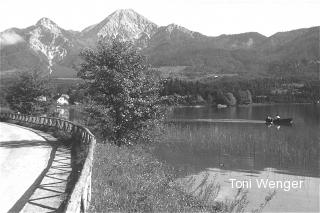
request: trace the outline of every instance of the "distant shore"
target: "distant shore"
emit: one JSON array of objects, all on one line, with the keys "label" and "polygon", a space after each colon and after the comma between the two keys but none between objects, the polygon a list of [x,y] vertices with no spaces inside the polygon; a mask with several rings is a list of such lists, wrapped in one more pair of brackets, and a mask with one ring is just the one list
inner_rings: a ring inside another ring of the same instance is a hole
[{"label": "distant shore", "polygon": [[[231,107],[241,107],[258,106],[275,105],[295,104],[295,105],[299,104],[303,105],[304,104],[315,104],[317,103],[307,102],[302,103],[300,102],[291,102],[283,103],[275,102],[273,103],[258,103],[244,104],[240,104],[231,106],[227,106],[228,108]],[[196,105],[178,105],[173,107],[176,108],[188,108],[186,107],[195,108],[211,107],[215,107],[218,105],[206,104],[198,104]]]}]

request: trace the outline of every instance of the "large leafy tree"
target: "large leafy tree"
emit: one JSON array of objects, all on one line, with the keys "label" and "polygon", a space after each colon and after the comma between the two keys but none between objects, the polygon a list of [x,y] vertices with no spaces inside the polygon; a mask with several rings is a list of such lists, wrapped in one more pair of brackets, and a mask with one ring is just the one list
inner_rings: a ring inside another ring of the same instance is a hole
[{"label": "large leafy tree", "polygon": [[17,112],[24,114],[40,114],[44,113],[48,110],[50,94],[49,82],[48,78],[43,76],[39,71],[27,72],[26,71],[18,73],[16,81],[12,85],[8,87],[7,92],[6,99],[11,109]]},{"label": "large leafy tree", "polygon": [[88,91],[90,101],[89,102],[88,110],[93,118],[97,128],[102,135],[118,145],[125,144],[130,144],[136,142],[138,138],[142,138],[148,134],[144,134],[149,131],[163,115],[161,104],[161,99],[159,95],[161,85],[151,69],[150,71],[146,62],[146,58],[140,54],[136,48],[129,43],[116,40],[111,41],[99,40],[96,50],[90,49],[83,50],[81,54],[84,61],[78,76],[85,80]]}]

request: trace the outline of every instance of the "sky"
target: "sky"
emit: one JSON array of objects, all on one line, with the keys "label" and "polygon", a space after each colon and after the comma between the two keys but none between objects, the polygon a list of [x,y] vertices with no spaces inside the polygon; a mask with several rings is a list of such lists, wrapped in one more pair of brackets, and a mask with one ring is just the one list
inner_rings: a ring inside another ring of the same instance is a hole
[{"label": "sky", "polygon": [[183,26],[190,30],[199,32],[209,36],[217,36],[223,34],[234,34],[246,32],[258,32],[264,35],[269,36],[277,32],[320,25],[320,0],[156,0],[59,0],[0,0],[0,32],[12,27],[25,28],[35,24],[40,18],[45,17],[49,18],[61,27],[68,30],[75,30],[80,31],[89,26],[100,22],[115,10],[131,8],[158,25],[162,26],[174,23]]}]

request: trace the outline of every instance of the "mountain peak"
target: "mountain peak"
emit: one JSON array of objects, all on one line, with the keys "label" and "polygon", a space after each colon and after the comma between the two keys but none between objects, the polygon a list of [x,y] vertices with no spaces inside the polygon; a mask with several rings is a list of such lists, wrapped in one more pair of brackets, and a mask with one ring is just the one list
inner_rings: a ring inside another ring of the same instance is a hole
[{"label": "mountain peak", "polygon": [[122,40],[136,42],[139,40],[139,42],[145,44],[148,39],[153,35],[157,28],[157,25],[152,22],[132,9],[120,9],[115,11],[102,21],[95,25],[90,26],[82,31],[84,37],[88,38],[99,37],[103,37],[111,39],[115,39],[114,38]]},{"label": "mountain peak", "polygon": [[119,9],[114,12],[115,13],[120,14],[120,13],[124,14],[128,13],[126,14],[134,13],[139,14],[137,12],[130,8],[126,8],[128,9]]},{"label": "mountain peak", "polygon": [[180,32],[178,33],[182,33],[188,35],[192,37],[199,35],[201,35],[201,34],[190,30],[186,28],[181,26],[174,23],[170,24],[164,27],[162,27],[166,32],[170,34]]},{"label": "mountain peak", "polygon": [[130,8],[126,9],[119,9],[110,14],[107,18],[113,18],[111,17],[122,18],[128,16],[134,17],[138,17],[137,16],[142,18],[144,19],[148,19],[146,18],[134,10]]},{"label": "mountain peak", "polygon": [[36,26],[40,26],[45,28],[56,34],[60,34],[61,32],[61,31],[58,25],[48,18],[44,17],[40,19],[36,24]]},{"label": "mountain peak", "polygon": [[189,30],[188,29],[174,23],[171,24],[167,25],[166,28],[167,29],[170,31],[177,29],[178,30],[186,32],[193,32]]},{"label": "mountain peak", "polygon": [[150,21],[146,18],[132,9],[120,9],[118,10],[117,10],[111,14],[104,20],[101,22],[106,22],[115,21],[120,23],[118,24],[126,24],[126,22],[133,23],[131,22],[140,23],[150,23],[154,25],[156,25]]},{"label": "mountain peak", "polygon": [[52,24],[56,25],[52,20],[46,17],[42,17],[41,20],[40,18],[36,24],[37,25],[45,25]]}]

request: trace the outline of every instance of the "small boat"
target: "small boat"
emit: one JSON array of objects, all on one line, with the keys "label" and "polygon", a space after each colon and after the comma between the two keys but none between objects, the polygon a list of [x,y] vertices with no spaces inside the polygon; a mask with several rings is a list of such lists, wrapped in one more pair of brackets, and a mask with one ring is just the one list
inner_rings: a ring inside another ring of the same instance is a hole
[{"label": "small boat", "polygon": [[223,108],[227,108],[227,105],[222,104],[218,104],[217,107],[217,108],[222,109]]},{"label": "small boat", "polygon": [[266,120],[266,124],[271,125],[271,124],[278,125],[292,125],[293,121],[293,119],[291,118],[287,118],[283,119],[279,118],[275,118],[267,117]]}]

